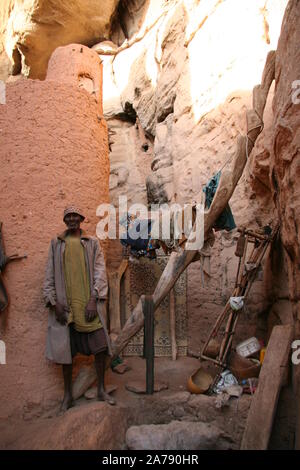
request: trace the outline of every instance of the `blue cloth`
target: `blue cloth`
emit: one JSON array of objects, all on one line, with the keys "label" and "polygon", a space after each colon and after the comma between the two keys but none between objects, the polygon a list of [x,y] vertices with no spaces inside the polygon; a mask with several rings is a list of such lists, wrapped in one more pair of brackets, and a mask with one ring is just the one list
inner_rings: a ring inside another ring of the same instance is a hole
[{"label": "blue cloth", "polygon": [[[228,203],[225,208],[216,221],[213,228],[217,230],[223,230],[230,231],[237,227],[236,226],[233,215],[230,208]],[[221,175],[221,170],[211,178],[203,189],[203,191],[205,194],[205,209],[210,207],[217,189],[218,187]]]},{"label": "blue cloth", "polygon": [[[130,246],[132,254],[139,256],[145,256],[151,248],[151,236],[150,238],[152,221],[151,220],[134,218],[128,214],[126,220],[121,220],[120,223],[122,225],[126,228],[126,232],[122,236],[121,240],[121,244],[125,246]],[[134,233],[140,234],[137,239],[132,238],[133,234]]]}]

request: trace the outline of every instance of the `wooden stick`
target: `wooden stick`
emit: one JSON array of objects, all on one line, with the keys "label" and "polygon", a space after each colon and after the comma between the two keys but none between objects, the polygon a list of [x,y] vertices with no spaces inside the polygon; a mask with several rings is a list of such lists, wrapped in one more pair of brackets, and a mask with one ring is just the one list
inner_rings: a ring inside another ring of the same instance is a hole
[{"label": "wooden stick", "polygon": [[154,308],[152,296],[142,296],[142,304],[143,312],[145,320],[145,326],[144,324],[145,333],[144,337],[145,341],[144,348],[146,360],[146,394],[154,394]]},{"label": "wooden stick", "polygon": [[201,355],[201,358],[209,361],[214,363],[219,366],[224,368],[225,366],[226,368],[226,364],[222,363],[219,359],[215,359],[205,355]]},{"label": "wooden stick", "polygon": [[240,312],[240,310],[235,312],[235,316],[234,319],[230,336],[224,352],[222,359],[223,362],[226,363],[226,359],[231,347],[233,340],[233,335],[234,337],[236,327]]},{"label": "wooden stick", "polygon": [[270,238],[269,236],[260,234],[252,230],[238,229],[238,232],[247,234],[248,235],[253,237],[254,238],[261,240],[268,240]]},{"label": "wooden stick", "polygon": [[211,339],[215,337],[219,329],[219,328],[223,321],[226,315],[230,308],[230,304],[228,300],[223,310],[217,319],[211,332],[207,339],[207,340],[202,350],[201,357],[205,359],[206,357],[206,350]]},{"label": "wooden stick", "polygon": [[244,275],[245,263],[247,251],[248,243],[248,235],[246,235],[246,237],[245,242],[243,255],[240,266],[240,270],[237,284],[237,288],[239,288],[241,285],[242,280]]},{"label": "wooden stick", "polygon": [[170,324],[171,340],[172,356],[172,360],[175,361],[177,357],[177,353],[176,334],[176,326],[175,305],[175,294],[174,289],[171,289],[170,294]]},{"label": "wooden stick", "polygon": [[249,293],[251,287],[254,281],[260,264],[262,260],[269,245],[269,242],[267,242],[263,248],[263,249],[258,259],[257,260],[257,265],[255,269],[251,272],[251,276],[246,286],[245,287],[244,299],[246,299]]},{"label": "wooden stick", "polygon": [[233,312],[231,308],[229,315],[226,325],[226,327],[223,340],[222,341],[220,349],[218,358],[220,362],[223,362],[223,357],[224,351],[226,347],[228,341],[231,328],[231,324],[234,312]]}]

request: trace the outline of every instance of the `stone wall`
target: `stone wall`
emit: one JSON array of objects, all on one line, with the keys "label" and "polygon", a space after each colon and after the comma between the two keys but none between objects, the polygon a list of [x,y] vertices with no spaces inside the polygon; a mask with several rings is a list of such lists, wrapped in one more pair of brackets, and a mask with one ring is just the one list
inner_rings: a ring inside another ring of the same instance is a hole
[{"label": "stone wall", "polygon": [[21,73],[32,78],[44,79],[47,71],[47,64],[52,53],[57,47],[67,45],[74,42],[90,46],[109,36],[111,21],[119,0],[78,0],[74,1],[66,0],[3,0],[0,4],[0,79],[6,80],[10,74],[14,75]]}]

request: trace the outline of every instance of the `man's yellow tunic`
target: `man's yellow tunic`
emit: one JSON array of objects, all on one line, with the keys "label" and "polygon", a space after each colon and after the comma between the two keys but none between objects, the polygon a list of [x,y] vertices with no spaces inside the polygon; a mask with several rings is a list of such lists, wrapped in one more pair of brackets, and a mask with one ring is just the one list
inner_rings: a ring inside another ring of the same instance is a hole
[{"label": "man's yellow tunic", "polygon": [[89,275],[85,261],[84,248],[79,237],[69,235],[65,237],[64,266],[64,271],[66,291],[68,303],[70,309],[70,313],[68,319],[68,324],[74,323],[74,328],[79,332],[89,333],[101,328],[102,326],[98,316],[91,322],[87,322],[85,318],[85,308],[90,298],[90,284]]}]

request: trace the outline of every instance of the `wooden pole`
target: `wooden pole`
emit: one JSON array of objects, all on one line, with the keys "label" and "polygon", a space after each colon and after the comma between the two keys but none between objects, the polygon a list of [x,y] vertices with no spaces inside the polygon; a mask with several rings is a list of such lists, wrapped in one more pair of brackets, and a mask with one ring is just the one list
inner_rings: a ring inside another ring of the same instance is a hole
[{"label": "wooden pole", "polygon": [[154,394],[154,307],[153,300],[152,296],[143,296],[142,303],[143,311],[145,320],[144,327],[144,342],[145,340],[144,348],[144,352],[146,360],[146,394]]},{"label": "wooden pole", "polygon": [[172,360],[175,361],[177,357],[177,353],[176,334],[176,326],[175,305],[175,295],[174,290],[173,288],[170,292],[170,322],[171,342],[172,356]]}]

